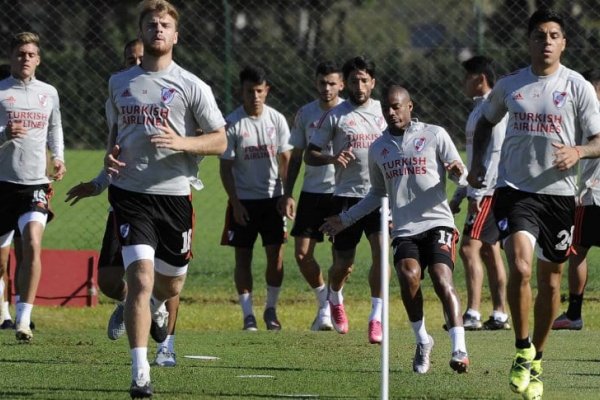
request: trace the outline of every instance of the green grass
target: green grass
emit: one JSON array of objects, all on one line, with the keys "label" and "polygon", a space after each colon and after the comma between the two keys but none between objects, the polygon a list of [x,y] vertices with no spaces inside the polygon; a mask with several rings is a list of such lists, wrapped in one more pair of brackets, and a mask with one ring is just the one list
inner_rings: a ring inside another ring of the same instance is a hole
[{"label": "green grass", "polygon": [[[278,333],[260,331],[255,333],[241,332],[241,315],[233,283],[233,249],[219,245],[226,199],[219,181],[216,158],[208,158],[203,162],[201,176],[207,188],[194,195],[197,218],[194,254],[178,320],[176,346],[178,365],[175,369],[151,369],[157,399],[264,398],[308,398],[309,394],[324,399],[352,398],[356,399],[379,398],[380,347],[367,344],[366,324],[370,306],[367,273],[370,260],[368,246],[364,240],[358,248],[356,268],[344,290],[351,329],[348,335],[308,332],[316,309],[314,296],[301,277],[293,259],[293,245],[286,246],[286,273],[278,312],[285,330]],[[38,327],[32,345],[16,345],[13,332],[0,331],[0,398],[67,399],[128,399],[130,364],[126,339],[112,342],[106,338],[105,325],[114,305],[102,296],[100,306],[85,309],[36,307],[32,316]],[[467,332],[467,340],[472,366],[467,375],[456,375],[448,366],[450,347],[448,335],[442,329],[442,310],[428,279],[423,282],[425,292],[427,325],[436,342],[432,358],[431,373],[419,377],[411,371],[414,339],[400,301],[396,278],[392,277],[390,292],[390,399],[517,399],[507,386],[507,375],[513,352],[513,332]],[[585,329],[580,332],[553,332],[544,353],[545,399],[595,399],[599,388],[600,359],[594,347],[600,332],[598,285],[600,274],[593,266],[598,264],[598,252],[590,252],[590,276],[584,309]],[[107,204],[105,196],[85,200],[71,208],[62,202],[66,192],[74,183],[94,177],[101,163],[101,152],[71,151],[67,154],[69,171],[66,180],[56,184],[53,205],[58,218],[48,226],[44,240],[45,248],[98,249],[104,226]],[[259,242],[256,247],[254,260],[255,310],[260,315],[265,299],[264,254]],[[455,281],[462,300],[466,299],[463,268],[459,261],[455,270]],[[318,246],[317,258],[326,266],[330,259],[328,245]],[[211,362],[188,359],[183,355],[213,355],[221,359]],[[490,312],[488,290],[484,288],[483,316]],[[239,379],[239,375],[270,375],[274,378]],[[463,214],[457,218],[457,226],[462,228]],[[155,349],[151,344],[151,359]]]}]

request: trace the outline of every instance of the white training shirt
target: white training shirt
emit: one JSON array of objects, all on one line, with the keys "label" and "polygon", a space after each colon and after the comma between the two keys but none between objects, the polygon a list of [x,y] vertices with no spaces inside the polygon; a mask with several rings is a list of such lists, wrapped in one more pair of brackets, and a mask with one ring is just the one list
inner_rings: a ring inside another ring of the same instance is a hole
[{"label": "white training shirt", "polygon": [[242,200],[265,199],[281,196],[284,192],[279,174],[279,167],[278,154],[291,150],[292,146],[289,144],[290,134],[289,128],[284,116],[273,108],[265,104],[261,115],[257,117],[252,117],[247,114],[242,105],[226,117],[227,123],[227,148],[220,158],[226,160],[234,160],[233,173],[237,197]]},{"label": "white training shirt", "polygon": [[[508,119],[508,115],[506,114],[493,128],[490,142],[482,158],[484,165],[486,168],[486,173],[483,182],[484,188],[478,189],[468,186],[467,193],[468,198],[480,199],[486,196],[490,196],[493,194],[497,179],[498,173],[498,165],[500,160],[501,150],[505,135]],[[470,169],[473,157],[473,139],[475,128],[482,114],[482,108],[483,104],[489,96],[489,92],[483,96],[474,98],[474,107],[469,116],[466,125],[466,148],[467,168]]]},{"label": "white training shirt", "polygon": [[346,168],[335,166],[335,186],[334,195],[341,196],[359,198],[365,197],[370,188],[368,165],[368,148],[380,136],[387,126],[382,113],[380,102],[370,98],[364,105],[357,106],[348,100],[344,101],[330,110],[325,114],[311,137],[310,142],[322,149],[332,142],[332,154],[337,154],[342,150],[351,146],[356,159],[351,161]]},{"label": "white training shirt", "polygon": [[[387,129],[381,137],[374,142],[369,150],[369,169],[372,188],[366,197],[347,211],[341,214],[342,222],[345,226],[349,226],[380,206],[380,199],[389,195],[393,226],[392,238],[413,236],[436,227],[444,227],[455,228],[454,219],[447,200],[446,189],[446,175],[445,164],[454,161],[461,161],[459,153],[446,130],[439,126],[413,121],[402,136],[392,136]],[[466,177],[466,167],[462,177]]]},{"label": "white training shirt", "polygon": [[[320,108],[319,99],[302,106],[297,113],[291,131],[290,144],[295,148],[304,150],[308,147],[312,134],[326,111]],[[335,170],[333,164],[318,166],[305,165],[302,191],[313,193],[333,193],[335,185]],[[332,155],[331,143],[322,148],[322,154]],[[338,98],[338,104],[343,103],[343,99]]]},{"label": "white training shirt", "polygon": [[[0,82],[0,181],[28,185],[46,184],[51,180],[46,176],[47,160],[46,148],[50,150],[52,159],[57,159],[64,162],[64,142],[58,93],[55,87],[33,78],[28,83],[10,76]],[[10,120],[22,121],[27,131],[26,135],[20,138],[10,139],[6,136],[6,127]]]},{"label": "white training shirt", "polygon": [[561,143],[567,146],[574,146],[582,143],[582,139],[600,133],[600,114],[594,89],[580,74],[561,65],[556,72],[548,76],[537,76],[531,71],[531,67],[524,68],[499,80],[489,96],[489,101],[484,103],[483,114],[491,123],[499,122],[508,110],[509,119],[505,138],[501,154],[497,187],[509,186],[522,191],[541,194],[570,196],[575,195],[576,185],[577,165],[566,171],[560,171],[553,165],[555,149],[551,143]]},{"label": "white training shirt", "polygon": [[143,193],[161,195],[188,195],[190,191],[190,183],[196,178],[198,170],[198,156],[185,152],[159,148],[150,142],[150,137],[161,132],[156,127],[167,123],[180,136],[196,136],[198,127],[204,132],[213,132],[224,126],[225,122],[209,86],[194,75],[172,62],[166,69],[156,72],[146,71],[139,66],[135,66],[115,74],[109,80],[109,101],[107,109],[107,117],[109,124],[116,123],[118,128],[116,143],[121,149],[118,159],[127,164],[112,181],[113,185],[126,190]]}]

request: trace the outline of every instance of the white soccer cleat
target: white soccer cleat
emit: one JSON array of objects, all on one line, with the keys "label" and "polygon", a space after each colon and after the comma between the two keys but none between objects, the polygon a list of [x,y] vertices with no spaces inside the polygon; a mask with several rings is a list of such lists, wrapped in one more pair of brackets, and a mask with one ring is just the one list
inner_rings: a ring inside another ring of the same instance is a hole
[{"label": "white soccer cleat", "polygon": [[329,303],[323,308],[319,308],[318,312],[311,326],[311,331],[333,331],[333,325],[331,321],[331,317]]},{"label": "white soccer cleat", "polygon": [[108,339],[115,340],[124,335],[126,331],[125,327],[124,318],[124,305],[121,303],[119,303],[114,310],[109,320],[107,331]]},{"label": "white soccer cleat", "polygon": [[17,324],[15,336],[16,336],[17,341],[24,343],[27,343],[31,342],[33,336],[32,331],[29,326],[24,326],[21,324]]},{"label": "white soccer cleat", "polygon": [[160,347],[158,348],[155,359],[155,365],[162,367],[174,367],[176,364],[176,356],[174,352],[170,352],[166,347]]},{"label": "white soccer cleat", "polygon": [[429,342],[425,344],[419,343],[416,348],[415,356],[413,360],[413,371],[419,374],[424,374],[428,372],[430,368],[430,356],[434,345],[434,341],[432,337],[428,335]]},{"label": "white soccer cleat", "polygon": [[168,335],[168,321],[169,313],[166,309],[164,304],[152,314],[152,321],[151,326],[150,333],[152,337],[157,343],[161,343],[165,341]]}]

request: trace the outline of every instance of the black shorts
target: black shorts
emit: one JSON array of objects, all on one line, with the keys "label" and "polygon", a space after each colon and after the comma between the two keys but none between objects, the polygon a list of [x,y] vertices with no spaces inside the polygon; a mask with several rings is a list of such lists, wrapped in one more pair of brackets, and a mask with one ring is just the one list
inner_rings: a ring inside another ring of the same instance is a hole
[{"label": "black shorts", "polygon": [[324,238],[323,232],[319,231],[319,227],[323,224],[326,217],[331,216],[331,204],[332,194],[322,193],[301,192],[299,199],[294,225],[291,231],[291,235],[295,237],[301,237],[313,239],[318,242],[322,242]]},{"label": "black shorts", "polygon": [[[372,234],[381,232],[380,210],[379,208],[365,216],[352,225],[348,227],[339,233],[332,239],[333,243],[333,249],[342,251],[355,249],[359,242],[363,233],[368,237]],[[361,200],[361,198],[357,198],[337,196],[332,196],[332,202],[331,215],[339,214],[339,213],[348,209]]]},{"label": "black shorts", "polygon": [[121,246],[138,245],[142,244],[150,246],[155,249],[155,257],[173,266],[184,266],[188,264],[192,256],[191,247],[193,231],[194,214],[190,196],[153,195],[129,191],[110,185],[109,190],[109,201],[112,206],[119,239]]},{"label": "black shorts", "polygon": [[118,237],[118,231],[114,215],[114,214],[111,210],[108,215],[104,234],[98,262],[98,268],[109,267],[123,267],[124,265],[121,250],[121,246]]},{"label": "black shorts", "polygon": [[0,235],[4,235],[12,230],[19,231],[18,226],[18,220],[21,215],[30,212],[39,212],[48,215],[48,222],[52,220],[54,215],[50,206],[50,201],[53,194],[53,189],[49,184],[29,185],[24,185],[7,182],[0,182]]},{"label": "black shorts", "polygon": [[392,242],[393,255],[394,265],[398,265],[402,259],[412,258],[418,261],[423,271],[428,266],[440,263],[447,265],[453,270],[455,261],[456,251],[456,244],[459,238],[458,231],[452,228],[446,227],[438,227],[413,236],[405,237],[397,237]]},{"label": "black shorts", "polygon": [[494,244],[500,239],[500,232],[497,226],[493,211],[493,196],[486,196],[481,200],[480,207],[480,211],[478,212],[468,214],[465,223],[463,232],[464,236],[490,244]]},{"label": "black shorts", "polygon": [[494,214],[503,239],[519,231],[527,231],[535,237],[544,257],[553,263],[561,263],[565,261],[570,253],[574,226],[575,200],[573,196],[546,195],[519,191],[509,187],[503,187],[496,190],[494,196]]},{"label": "black shorts", "polygon": [[285,243],[287,238],[285,218],[277,211],[277,203],[281,197],[253,200],[239,200],[246,209],[249,215],[249,220],[246,226],[239,225],[234,218],[231,204],[227,205],[225,224],[220,244],[235,247],[248,248],[252,248],[259,234],[260,234],[263,246],[278,245]]},{"label": "black shorts", "polygon": [[593,246],[600,246],[600,236],[597,230],[600,225],[600,206],[592,205],[587,206],[580,206],[576,207],[575,218],[575,225],[573,237],[573,244],[590,249]]}]

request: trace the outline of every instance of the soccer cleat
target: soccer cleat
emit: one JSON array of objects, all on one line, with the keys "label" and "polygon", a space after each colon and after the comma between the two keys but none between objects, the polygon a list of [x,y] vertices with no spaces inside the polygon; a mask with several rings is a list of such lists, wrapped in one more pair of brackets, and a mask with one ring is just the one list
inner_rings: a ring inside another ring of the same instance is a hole
[{"label": "soccer cleat", "polygon": [[257,323],[254,315],[250,314],[244,318],[243,330],[250,331],[257,331]]},{"label": "soccer cleat", "polygon": [[17,325],[16,330],[16,334],[15,334],[17,341],[24,343],[28,343],[31,342],[33,335],[31,330],[29,327],[25,327]]},{"label": "soccer cleat", "polygon": [[311,331],[329,331],[333,330],[333,326],[331,320],[330,309],[328,304],[325,308],[319,308],[317,315],[314,320],[311,326]]},{"label": "soccer cleat", "polygon": [[130,391],[130,395],[132,399],[145,398],[151,398],[153,394],[153,390],[150,381],[144,383],[140,383],[133,380],[131,384]]},{"label": "soccer cleat", "polygon": [[121,303],[119,303],[114,310],[109,320],[107,331],[108,339],[115,340],[124,335],[126,331],[125,329],[124,316],[124,305]]},{"label": "soccer cleat", "polygon": [[491,315],[488,320],[483,323],[483,329],[486,330],[510,330],[511,328],[510,323],[509,325],[508,319],[504,322],[497,319],[494,319]]},{"label": "soccer cleat", "polygon": [[277,331],[281,330],[282,327],[280,323],[277,318],[276,311],[274,307],[269,307],[264,310],[263,319],[266,325],[267,330],[273,330]]},{"label": "soccer cleat", "polygon": [[176,356],[174,352],[171,352],[165,347],[160,346],[157,351],[155,359],[155,365],[162,367],[174,367],[176,364]]},{"label": "soccer cleat", "polygon": [[15,329],[15,325],[13,321],[10,319],[5,319],[0,326],[0,330],[11,329]]},{"label": "soccer cleat", "polygon": [[529,384],[530,380],[530,373],[531,365],[536,353],[535,347],[532,344],[529,348],[521,349],[517,349],[509,374],[509,383],[512,391],[516,393],[523,393]]},{"label": "soccer cleat", "polygon": [[524,392],[523,391],[522,397],[526,400],[541,400],[543,395],[543,383],[541,377],[542,372],[541,359],[539,360],[534,360],[531,362],[530,379],[529,384]]},{"label": "soccer cleat", "polygon": [[429,341],[427,344],[419,343],[417,345],[415,355],[413,361],[413,371],[420,374],[424,374],[428,372],[430,368],[430,357],[432,349],[434,345],[434,341],[432,337],[428,335]]},{"label": "soccer cleat", "polygon": [[345,311],[344,304],[334,305],[330,302],[331,318],[334,329],[341,334],[345,334],[348,332],[349,328],[347,317]]},{"label": "soccer cleat", "polygon": [[152,320],[151,324],[150,333],[152,337],[157,343],[161,343],[165,341],[168,335],[168,318],[169,314],[164,304],[152,314]]},{"label": "soccer cleat", "polygon": [[569,319],[566,313],[562,313],[560,316],[555,319],[552,325],[552,330],[581,330],[583,326],[583,322],[581,318],[574,320]]},{"label": "soccer cleat", "polygon": [[474,331],[481,330],[483,325],[482,324],[481,320],[478,318],[474,317],[467,313],[466,312],[463,316],[463,326],[466,331]]},{"label": "soccer cleat", "polygon": [[368,337],[369,343],[374,344],[381,344],[382,340],[382,325],[380,321],[374,320],[370,320],[368,326]]},{"label": "soccer cleat", "polygon": [[451,358],[449,364],[452,369],[460,374],[461,373],[466,373],[468,369],[469,363],[469,359],[467,353],[460,351],[456,351],[452,353]]}]

